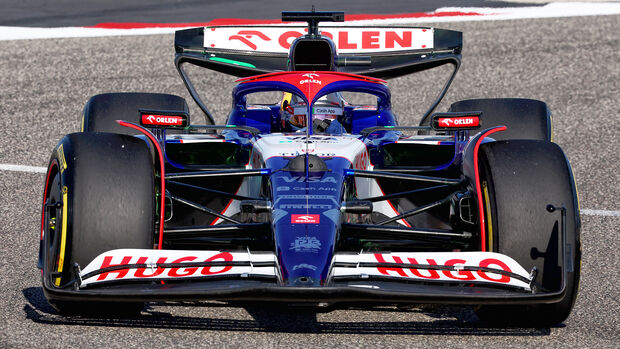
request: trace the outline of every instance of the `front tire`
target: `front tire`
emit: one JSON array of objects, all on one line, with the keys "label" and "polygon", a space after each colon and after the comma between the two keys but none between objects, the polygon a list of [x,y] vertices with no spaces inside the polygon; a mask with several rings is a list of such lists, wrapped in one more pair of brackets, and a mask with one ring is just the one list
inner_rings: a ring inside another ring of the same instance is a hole
[{"label": "front tire", "polygon": [[[73,265],[77,264],[83,268],[101,253],[114,249],[123,248],[152,249],[155,229],[155,184],[152,160],[147,145],[143,140],[130,136],[107,133],[74,133],[64,137],[52,154],[45,186],[41,252],[42,276],[46,287],[61,288],[71,283],[76,277]],[[86,303],[78,301],[58,300],[46,293],[49,303],[62,313],[90,313],[101,310],[110,311],[141,308],[143,304]]]},{"label": "front tire", "polygon": [[576,190],[570,166],[560,146],[550,142],[530,140],[494,141],[480,147],[481,192],[484,197],[488,237],[488,245],[493,252],[498,252],[512,257],[527,270],[536,267],[538,274],[535,285],[538,291],[554,292],[561,289],[562,270],[558,261],[561,256],[560,244],[562,233],[561,209],[549,213],[548,205],[566,208],[566,247],[564,259],[567,268],[566,291],[560,302],[548,304],[528,304],[513,306],[483,306],[476,312],[481,320],[498,325],[547,327],[563,322],[569,315],[576,299],[580,273],[581,250],[580,243],[580,218]]}]

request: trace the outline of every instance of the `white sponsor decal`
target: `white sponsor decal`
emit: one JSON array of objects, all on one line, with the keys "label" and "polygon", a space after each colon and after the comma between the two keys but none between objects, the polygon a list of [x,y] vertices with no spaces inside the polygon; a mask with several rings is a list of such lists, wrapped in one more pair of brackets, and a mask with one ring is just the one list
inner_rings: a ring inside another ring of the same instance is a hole
[{"label": "white sponsor decal", "polygon": [[291,217],[291,223],[294,224],[316,224],[320,223],[320,215],[318,214],[305,214],[307,215],[299,214],[292,214]]},{"label": "white sponsor decal", "polygon": [[307,200],[335,200],[333,196],[331,195],[279,195],[276,202],[282,199],[300,199]]},{"label": "white sponsor decal", "polygon": [[293,250],[296,252],[306,252],[317,253],[320,248],[321,248],[321,244],[319,240],[315,237],[311,236],[301,236],[296,238],[294,242],[290,244],[289,250]]},{"label": "white sponsor decal", "polygon": [[343,115],[343,108],[337,107],[316,106],[315,105],[313,112],[313,114],[320,114],[339,115]]},{"label": "white sponsor decal", "polygon": [[326,210],[330,209],[335,206],[328,204],[283,204],[278,206],[281,209],[311,209]]},{"label": "white sponsor decal", "polygon": [[307,264],[298,264],[293,267],[293,270],[304,269],[316,270],[317,268],[316,266]]},{"label": "white sponsor decal", "polygon": [[[275,267],[254,267],[251,263],[266,262],[275,262],[275,256],[271,254],[254,254],[246,252],[230,252],[212,251],[166,250],[124,249],[118,249],[106,252],[98,256],[81,271],[82,286],[94,283],[117,280],[144,279],[173,279],[193,277],[208,277],[216,275],[257,275],[276,276]],[[162,268],[161,264],[169,263],[184,264],[202,262],[249,262],[247,266],[234,266],[230,265],[216,266],[197,266]],[[121,269],[109,271],[86,278],[87,274],[104,268],[133,264],[147,265],[145,267]]]},{"label": "white sponsor decal", "polygon": [[301,75],[307,78],[307,79],[300,80],[299,83],[301,85],[308,83],[319,84],[317,85],[322,85],[322,81],[318,79],[319,75],[320,74],[312,73],[309,73]]},{"label": "white sponsor decal", "polygon": [[472,126],[479,126],[479,117],[456,117],[454,118],[438,118],[438,125],[441,127],[451,127]]},{"label": "white sponsor decal", "polygon": [[337,183],[336,179],[333,177],[327,177],[323,178],[319,177],[310,177],[306,178],[305,176],[293,176],[289,178],[287,177],[282,177],[283,180],[288,183],[299,182],[311,182],[330,183]]},{"label": "white sponsor decal", "polygon": [[[335,27],[321,26],[321,34],[331,38],[334,42],[339,53],[383,52],[426,49],[433,49],[433,28],[409,28]],[[220,27],[205,27],[204,47],[211,48],[282,53],[287,53],[293,40],[305,34],[304,27],[295,27],[275,26],[271,27],[231,26],[224,26]],[[321,81],[309,76],[308,79],[299,83],[314,83],[321,84]]]},{"label": "white sponsor decal", "polygon": [[[499,285],[508,285],[530,290],[529,283],[520,278],[516,278],[506,274],[496,273],[488,269],[492,269],[501,272],[507,272],[515,274],[529,281],[529,273],[513,259],[505,255],[489,252],[426,252],[404,253],[362,253],[357,255],[345,254],[335,254],[334,262],[357,264],[357,267],[335,267],[332,272],[332,276],[359,276],[363,275],[384,276],[413,279],[425,281],[433,280],[438,281],[484,283]],[[397,264],[414,264],[436,266],[453,266],[456,270],[445,270],[402,267]],[[380,263],[386,266],[374,267],[359,266],[359,263]],[[468,267],[479,268],[486,268],[483,270],[469,270]],[[389,264],[396,264],[392,268]]]},{"label": "white sponsor decal", "polygon": [[142,123],[146,125],[182,125],[185,119],[184,117],[180,116],[174,116],[158,115],[146,114],[142,116]]},{"label": "white sponsor decal", "polygon": [[[314,188],[314,190],[323,191],[331,191],[335,192],[339,190],[339,189],[332,187],[317,187],[319,188]],[[300,191],[304,191],[308,189],[305,187],[293,187],[293,190]]]}]

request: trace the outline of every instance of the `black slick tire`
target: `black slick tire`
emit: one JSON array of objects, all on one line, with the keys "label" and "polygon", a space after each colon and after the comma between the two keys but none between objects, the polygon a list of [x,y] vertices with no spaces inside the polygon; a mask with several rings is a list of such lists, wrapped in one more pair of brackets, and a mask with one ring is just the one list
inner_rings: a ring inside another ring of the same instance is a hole
[{"label": "black slick tire", "polygon": [[[482,111],[481,120],[481,128],[486,129],[497,126],[507,126],[507,130],[493,135],[493,138],[497,140],[520,139],[527,139],[552,141],[552,122],[550,110],[544,102],[538,100],[515,98],[494,98],[492,99],[472,99],[459,101],[452,104],[448,111],[451,112],[463,112]],[[420,125],[425,126],[430,125],[430,116],[421,120]]]},{"label": "black slick tire", "polygon": [[[189,109],[185,100],[181,97],[169,94],[145,93],[107,93],[93,96],[89,100],[84,108],[83,114],[82,127],[82,132],[106,132],[135,135],[138,131],[118,125],[115,120],[122,120],[138,124],[140,123],[140,109],[150,110],[177,111],[181,111],[186,112],[189,116]],[[180,132],[175,130],[169,130],[169,132]]]},{"label": "black slick tire", "polygon": [[451,112],[482,111],[481,122],[484,129],[496,126],[507,126],[507,130],[493,135],[496,140],[521,139],[529,139],[551,141],[552,135],[551,114],[546,104],[542,101],[530,99],[510,98],[496,98],[494,99],[474,99],[459,101],[452,104],[449,110]]},{"label": "black slick tire", "polygon": [[510,256],[528,271],[535,267],[538,273],[534,287],[540,292],[555,292],[561,290],[562,270],[560,266],[561,251],[562,221],[561,209],[549,210],[549,205],[565,208],[566,249],[564,253],[567,273],[566,290],[562,299],[557,303],[512,305],[484,305],[476,311],[480,319],[492,325],[507,326],[548,327],[561,323],[569,316],[576,298],[580,274],[581,251],[580,240],[580,220],[576,189],[570,166],[560,146],[550,142],[531,140],[510,140],[487,143],[480,147],[480,160],[481,188],[485,204],[484,210],[487,214],[487,241],[492,251]]},{"label": "black slick tire", "polygon": [[[152,160],[146,143],[141,139],[131,136],[108,133],[73,133],[64,137],[52,153],[44,192],[43,233],[41,259],[43,283],[49,287],[61,288],[76,278],[73,266],[76,262],[83,268],[102,252],[122,248],[152,249],[155,229],[155,186]],[[142,303],[117,303],[69,301],[62,299],[55,299],[46,293],[49,303],[62,313],[113,313],[141,309]]]}]

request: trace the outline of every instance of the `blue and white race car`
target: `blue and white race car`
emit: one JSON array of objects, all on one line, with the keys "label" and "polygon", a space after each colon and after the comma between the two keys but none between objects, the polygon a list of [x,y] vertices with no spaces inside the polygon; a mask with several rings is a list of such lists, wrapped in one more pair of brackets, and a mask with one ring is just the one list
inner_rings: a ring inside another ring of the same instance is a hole
[{"label": "blue and white race car", "polygon": [[[207,117],[207,125],[190,124],[189,108],[182,97],[150,93],[111,93],[92,96],[84,110],[82,132],[66,135],[52,152],[44,188],[39,262],[45,296],[61,313],[141,309],[144,302],[166,300],[272,301],[299,304],[357,304],[447,303],[479,305],[477,315],[496,324],[554,325],[567,319],[577,294],[581,253],[579,210],[572,170],[561,148],[551,141],[551,117],[545,102],[526,99],[478,99],[455,102],[447,112],[434,112],[455,76],[461,61],[462,34],[456,31],[417,27],[376,27],[318,26],[319,22],[344,20],[342,12],[283,12],[283,21],[307,21],[309,26],[217,26],[177,31],[175,39],[176,65],[192,97]],[[385,80],[445,65],[453,65],[453,73],[418,125],[401,126],[392,110],[390,92]],[[213,118],[185,70],[187,63],[239,77],[226,125],[214,125]]]}]

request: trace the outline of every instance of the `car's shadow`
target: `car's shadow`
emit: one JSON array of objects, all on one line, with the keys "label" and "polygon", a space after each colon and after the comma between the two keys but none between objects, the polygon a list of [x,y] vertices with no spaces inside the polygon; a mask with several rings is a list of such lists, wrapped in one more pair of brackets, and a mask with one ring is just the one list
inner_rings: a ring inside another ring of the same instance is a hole
[{"label": "car's shadow", "polygon": [[[369,309],[384,312],[399,312],[422,313],[434,320],[428,321],[361,321],[329,322],[317,321],[317,309],[282,307],[255,305],[242,305],[251,316],[252,320],[229,319],[179,316],[157,310],[158,306],[147,305],[140,315],[113,318],[100,317],[64,316],[59,314],[47,302],[40,287],[31,287],[22,290],[28,304],[23,307],[26,318],[38,323],[53,325],[67,325],[119,327],[156,328],[203,330],[299,333],[379,334],[425,335],[434,334],[450,335],[503,336],[544,336],[550,334],[550,329],[520,328],[494,328],[479,322],[473,312],[467,308],[439,306],[435,307],[409,307],[405,308],[383,307]],[[231,307],[227,304],[212,302],[168,302],[160,305],[170,306]]]}]

